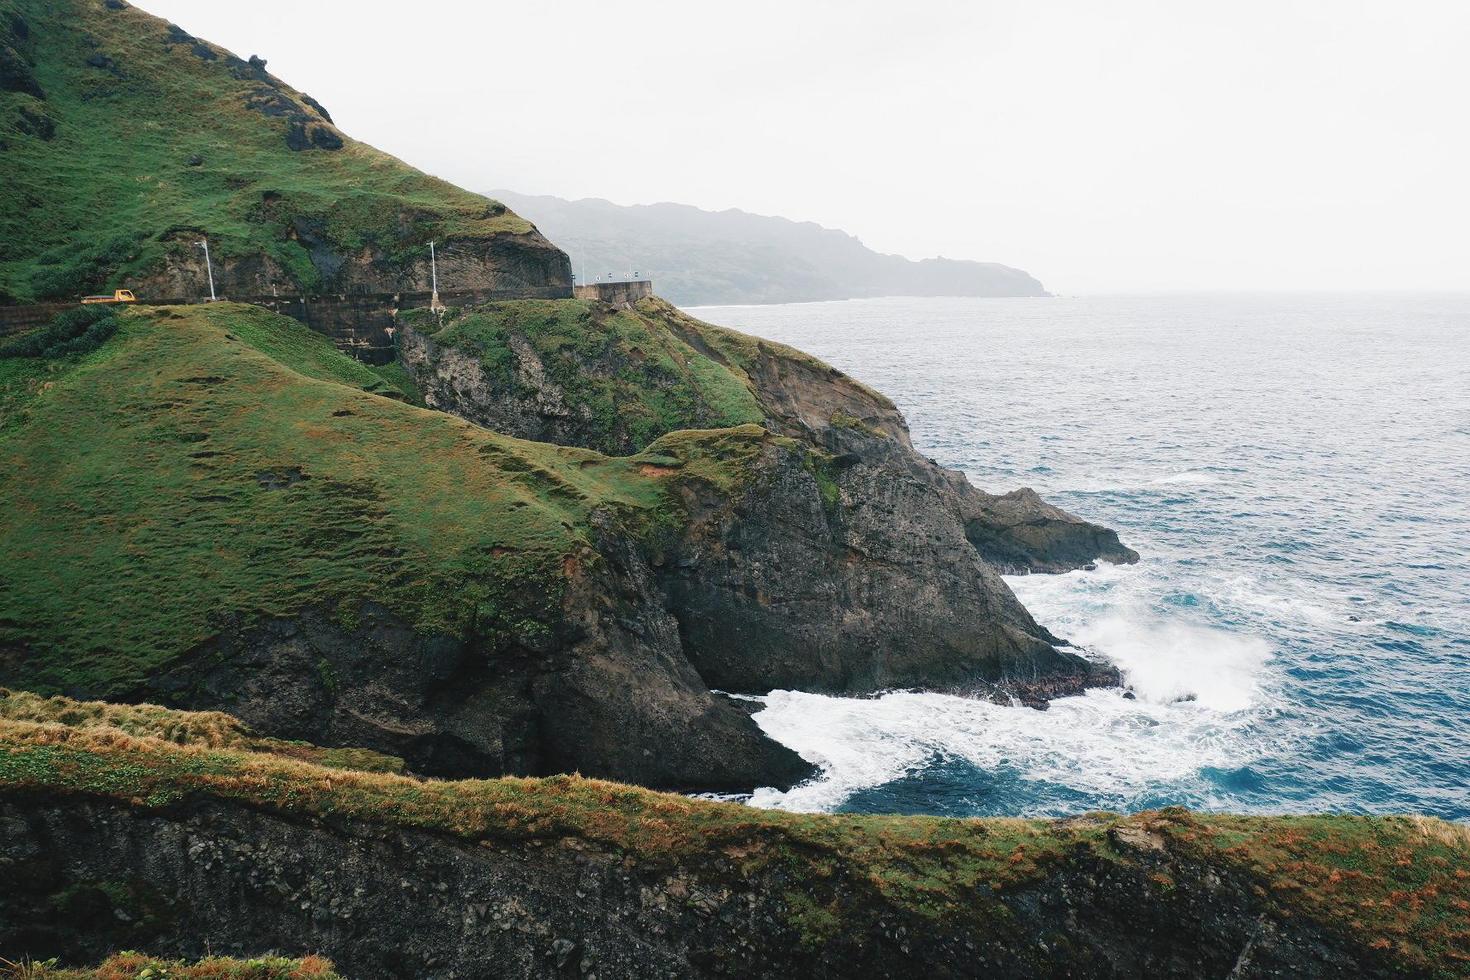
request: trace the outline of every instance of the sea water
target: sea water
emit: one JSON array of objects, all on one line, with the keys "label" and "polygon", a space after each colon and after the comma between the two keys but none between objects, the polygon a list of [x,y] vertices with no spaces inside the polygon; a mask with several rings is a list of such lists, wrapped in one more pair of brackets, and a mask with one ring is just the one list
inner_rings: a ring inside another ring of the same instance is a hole
[{"label": "sea water", "polygon": [[784,809],[988,815],[1040,815],[1181,805],[1239,811],[1415,812],[1470,820],[1470,295],[1163,295],[1048,299],[891,299],[694,310],[698,317],[803,348],[891,396],[909,420],[916,448],[992,492],[1030,485],[1053,503],[1113,528],[1143,557],[1136,566],[1006,578],[1026,607],[1054,633],[1117,664],[1132,692],[1100,690],[1055,701],[1047,712],[937,694],[899,691],[855,699],[774,690],[755,719],[765,731],[820,767],[821,776],[786,793],[761,789],[751,802]]}]

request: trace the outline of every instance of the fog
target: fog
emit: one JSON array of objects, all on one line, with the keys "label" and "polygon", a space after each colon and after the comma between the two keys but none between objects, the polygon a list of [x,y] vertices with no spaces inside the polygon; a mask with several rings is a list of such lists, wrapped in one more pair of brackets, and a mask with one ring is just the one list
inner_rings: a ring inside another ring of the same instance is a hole
[{"label": "fog", "polygon": [[240,54],[266,57],[271,71],[323,102],[346,132],[461,185],[637,203],[668,201],[786,216],[848,230],[881,251],[999,261],[1028,269],[1056,292],[1216,289],[1470,289],[1470,132],[1464,106],[1470,87],[1470,4],[1448,0],[1240,0],[1227,4],[1160,0],[959,2],[525,3],[257,0],[144,0],[140,5]]}]

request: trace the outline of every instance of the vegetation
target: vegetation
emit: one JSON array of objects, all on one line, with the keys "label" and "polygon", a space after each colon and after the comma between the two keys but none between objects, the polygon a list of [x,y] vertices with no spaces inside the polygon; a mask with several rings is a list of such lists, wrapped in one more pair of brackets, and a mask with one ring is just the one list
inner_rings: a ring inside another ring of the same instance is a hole
[{"label": "vegetation", "polygon": [[512,843],[574,839],[653,865],[736,875],[744,882],[765,871],[777,871],[798,895],[789,902],[791,921],[815,944],[833,932],[837,913],[815,901],[805,883],[825,881],[849,902],[878,902],[925,917],[962,918],[982,932],[999,916],[999,896],[1080,862],[1128,864],[1156,852],[1244,877],[1279,915],[1304,917],[1370,948],[1388,950],[1424,975],[1456,976],[1470,961],[1470,829],[1439,821],[1415,818],[1218,816],[1172,809],[1126,817],[1098,813],[1065,821],[789,814],[703,801],[572,776],[439,782],[378,773],[345,772],[235,747],[212,747],[207,737],[181,744],[126,733],[116,726],[0,720],[0,790],[102,796],[145,808],[167,807],[199,796],[233,800],[280,813],[330,814],[450,834],[466,840]]},{"label": "vegetation", "polygon": [[[657,320],[632,310],[617,310],[584,300],[530,300],[489,304],[451,313],[442,323],[425,310],[409,315],[410,324],[439,344],[476,354],[498,399],[534,398],[538,394],[524,379],[543,374],[558,389],[580,432],[577,444],[611,453],[634,452],[662,434],[681,429],[726,427],[761,422],[765,418],[746,380],[688,345]],[[527,351],[537,364],[526,366]]]},{"label": "vegetation", "polygon": [[44,327],[27,333],[0,345],[0,359],[19,358],[35,358],[52,359],[95,351],[117,330],[116,310],[108,306],[90,305],[63,311]]},{"label": "vegetation", "polygon": [[[535,300],[503,302],[451,311],[442,319],[422,309],[404,315],[411,327],[440,345],[477,356],[496,401],[537,398],[543,375],[554,387],[568,410],[567,431],[554,440],[615,454],[633,452],[661,435],[685,429],[767,424],[790,406],[771,403],[772,391],[761,384],[772,373],[806,372],[814,379],[836,379],[879,409],[893,410],[890,400],[801,350],[698,321],[659,298],[647,298],[628,311],[579,300]],[[882,430],[839,410],[829,422],[882,437]]]},{"label": "vegetation", "polygon": [[806,369],[818,377],[834,378],[842,377],[843,383],[861,392],[878,405],[890,409],[895,407],[887,397],[856,380],[842,375],[834,368],[814,356],[790,346],[698,320],[661,298],[653,297],[638,301],[636,309],[646,318],[657,321],[678,335],[689,338],[711,357],[742,378],[755,394],[759,395],[759,389],[752,377],[759,372],[763,361],[776,361]]},{"label": "vegetation", "polygon": [[680,486],[695,480],[735,487],[771,436],[754,426],[711,433],[677,433],[649,447],[650,457],[608,458],[591,451],[525,442],[374,394],[385,382],[294,321],[234,304],[122,311],[117,335],[96,352],[55,361],[0,360],[0,496],[7,501],[0,532],[0,648],[25,653],[7,658],[0,679],[49,692],[117,693],[224,629],[318,605],[349,620],[359,601],[377,601],[426,634],[476,635],[491,649],[556,622],[570,559],[594,561],[590,518],[596,509],[618,514],[633,535],[679,525]]},{"label": "vegetation", "polygon": [[35,961],[13,962],[0,958],[0,980],[340,980],[331,961],[315,956],[292,959],[271,956],[246,960],[223,957],[212,957],[192,962],[159,959],[134,952],[124,952],[112,956],[94,968],[65,968],[57,966],[56,961]]},{"label": "vegetation", "polygon": [[403,772],[404,760],[361,748],[324,748],[304,742],[284,740],[257,735],[235,717],[221,712],[173,710],[146,704],[117,704],[94,701],[80,701],[60,696],[48,697],[29,692],[0,689],[0,720],[41,723],[52,722],[80,729],[111,729],[135,736],[161,739],[168,742],[215,748],[233,748],[297,759],[326,767],[376,772]]},{"label": "vegetation", "polygon": [[316,103],[268,74],[259,58],[246,61],[130,6],[91,0],[0,0],[0,49],[17,79],[0,90],[0,149],[5,159],[5,179],[0,184],[0,295],[23,301],[128,285],[158,268],[171,252],[188,253],[201,233],[208,236],[217,260],[262,254],[299,286],[312,289],[321,278],[310,254],[310,240],[326,241],[339,253],[372,247],[394,262],[430,239],[526,233],[532,227],[497,203],[429,177],[338,132]]}]

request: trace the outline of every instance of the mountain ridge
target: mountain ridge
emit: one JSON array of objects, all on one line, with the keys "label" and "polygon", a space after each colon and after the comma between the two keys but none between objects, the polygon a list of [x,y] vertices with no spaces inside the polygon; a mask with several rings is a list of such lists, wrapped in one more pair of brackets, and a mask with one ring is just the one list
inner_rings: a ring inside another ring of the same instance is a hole
[{"label": "mountain ridge", "polygon": [[872,250],[850,233],[813,222],[756,214],[735,208],[713,211],[674,202],[622,206],[600,198],[569,200],[549,195],[528,195],[504,189],[489,192],[529,219],[568,252],[578,278],[652,278],[660,295],[683,306],[815,301],[895,295],[1048,296],[1042,284],[1024,271],[998,263],[936,258],[917,260]]}]

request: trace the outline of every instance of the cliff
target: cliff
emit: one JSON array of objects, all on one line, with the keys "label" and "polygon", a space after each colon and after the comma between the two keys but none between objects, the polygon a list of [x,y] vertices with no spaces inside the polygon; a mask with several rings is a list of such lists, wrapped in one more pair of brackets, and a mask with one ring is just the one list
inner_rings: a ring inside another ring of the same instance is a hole
[{"label": "cliff", "polygon": [[268,753],[126,733],[107,724],[61,725],[54,718],[93,710],[59,701],[10,711],[0,696],[0,856],[12,885],[0,891],[0,945],[13,954],[91,962],[124,944],[159,956],[321,952],[352,976],[630,977],[777,976],[968,977],[1456,977],[1470,960],[1462,910],[1470,896],[1470,839],[1461,826],[1413,818],[1211,816],[1174,809],[1128,817],[1099,813],[1061,821],[791,815],[669,796],[581,778],[436,782],[326,768]]},{"label": "cliff", "polygon": [[421,311],[408,316],[399,337],[400,356],[429,405],[503,432],[613,453],[629,453],[678,429],[753,423],[808,448],[803,472],[793,466],[765,468],[761,479],[739,498],[707,495],[689,500],[689,524],[656,559],[655,573],[667,592],[689,655],[708,684],[724,690],[760,693],[779,687],[867,693],[896,685],[973,687],[996,681],[1027,700],[1117,681],[1114,673],[1053,649],[1052,638],[1021,608],[993,568],[1062,571],[1099,560],[1136,561],[1114,533],[1044,504],[1030,491],[988,496],[914,451],[904,418],[888,399],[800,351],[700,322],[654,297],[623,311],[583,301],[510,302],[452,311],[440,318]]},{"label": "cliff", "polygon": [[575,271],[591,280],[607,277],[624,278],[632,272],[654,281],[662,296],[681,306],[799,302],[881,296],[997,296],[1034,297],[1047,295],[1041,283],[1027,272],[997,263],[934,258],[917,261],[873,251],[851,234],[810,223],[748,213],[734,209],[713,212],[673,203],[621,206],[599,199],[568,200],[496,190],[494,194],[531,220],[570,253]]},{"label": "cliff", "polygon": [[[129,699],[149,697],[195,707],[227,706],[273,734],[379,748],[427,772],[470,773],[584,771],[653,784],[732,788],[792,780],[808,770],[794,755],[762,736],[741,706],[711,694],[683,655],[675,623],[651,579],[646,550],[659,534],[682,525],[682,488],[701,483],[736,491],[800,450],[754,429],[688,434],[627,459],[519,440],[377,394],[385,380],[300,325],[249,307],[216,305],[128,312],[109,344],[79,360],[0,361],[6,416],[0,423],[0,497],[11,503],[0,522],[0,677],[20,687]],[[677,476],[649,468],[674,454],[685,464]]]},{"label": "cliff", "polygon": [[[481,418],[506,434],[410,404],[420,381],[429,404],[463,411],[473,400],[436,387],[412,352],[433,343],[404,328],[405,376],[355,363],[296,322],[234,304],[125,311],[103,347],[81,356],[0,360],[0,496],[11,502],[0,529],[0,681],[39,690],[230,710],[274,735],[371,748],[404,758],[415,771],[451,775],[577,771],[652,785],[723,790],[793,782],[809,768],[758,731],[742,705],[710,690],[762,693],[777,686],[861,693],[901,685],[1004,689],[1031,698],[1117,681],[1115,674],[1055,648],[965,536],[963,481],[914,455],[892,405],[809,357],[686,320],[657,300],[628,312],[570,301],[492,307],[561,336],[582,323],[588,359],[525,404],[595,405],[604,396],[608,411],[572,412],[579,425],[534,435],[603,446],[619,455],[516,438],[536,412]],[[602,389],[590,363],[618,364],[633,344],[644,354],[626,389],[660,394],[641,417],[619,388]],[[461,366],[472,388],[497,355],[487,346]],[[620,442],[635,435],[605,419],[643,419],[636,454]],[[492,336],[453,319],[444,337]],[[527,362],[512,372],[550,380],[557,372]]]},{"label": "cliff", "polygon": [[428,291],[428,240],[437,238],[440,279],[464,291],[571,285],[567,257],[504,205],[429,177],[339,131],[322,105],[270,74],[261,58],[244,59],[118,0],[0,0],[0,147],[6,175],[0,186],[0,302],[66,297],[126,285],[147,301],[209,296],[201,238],[209,238],[219,295],[259,296],[284,293]]}]

